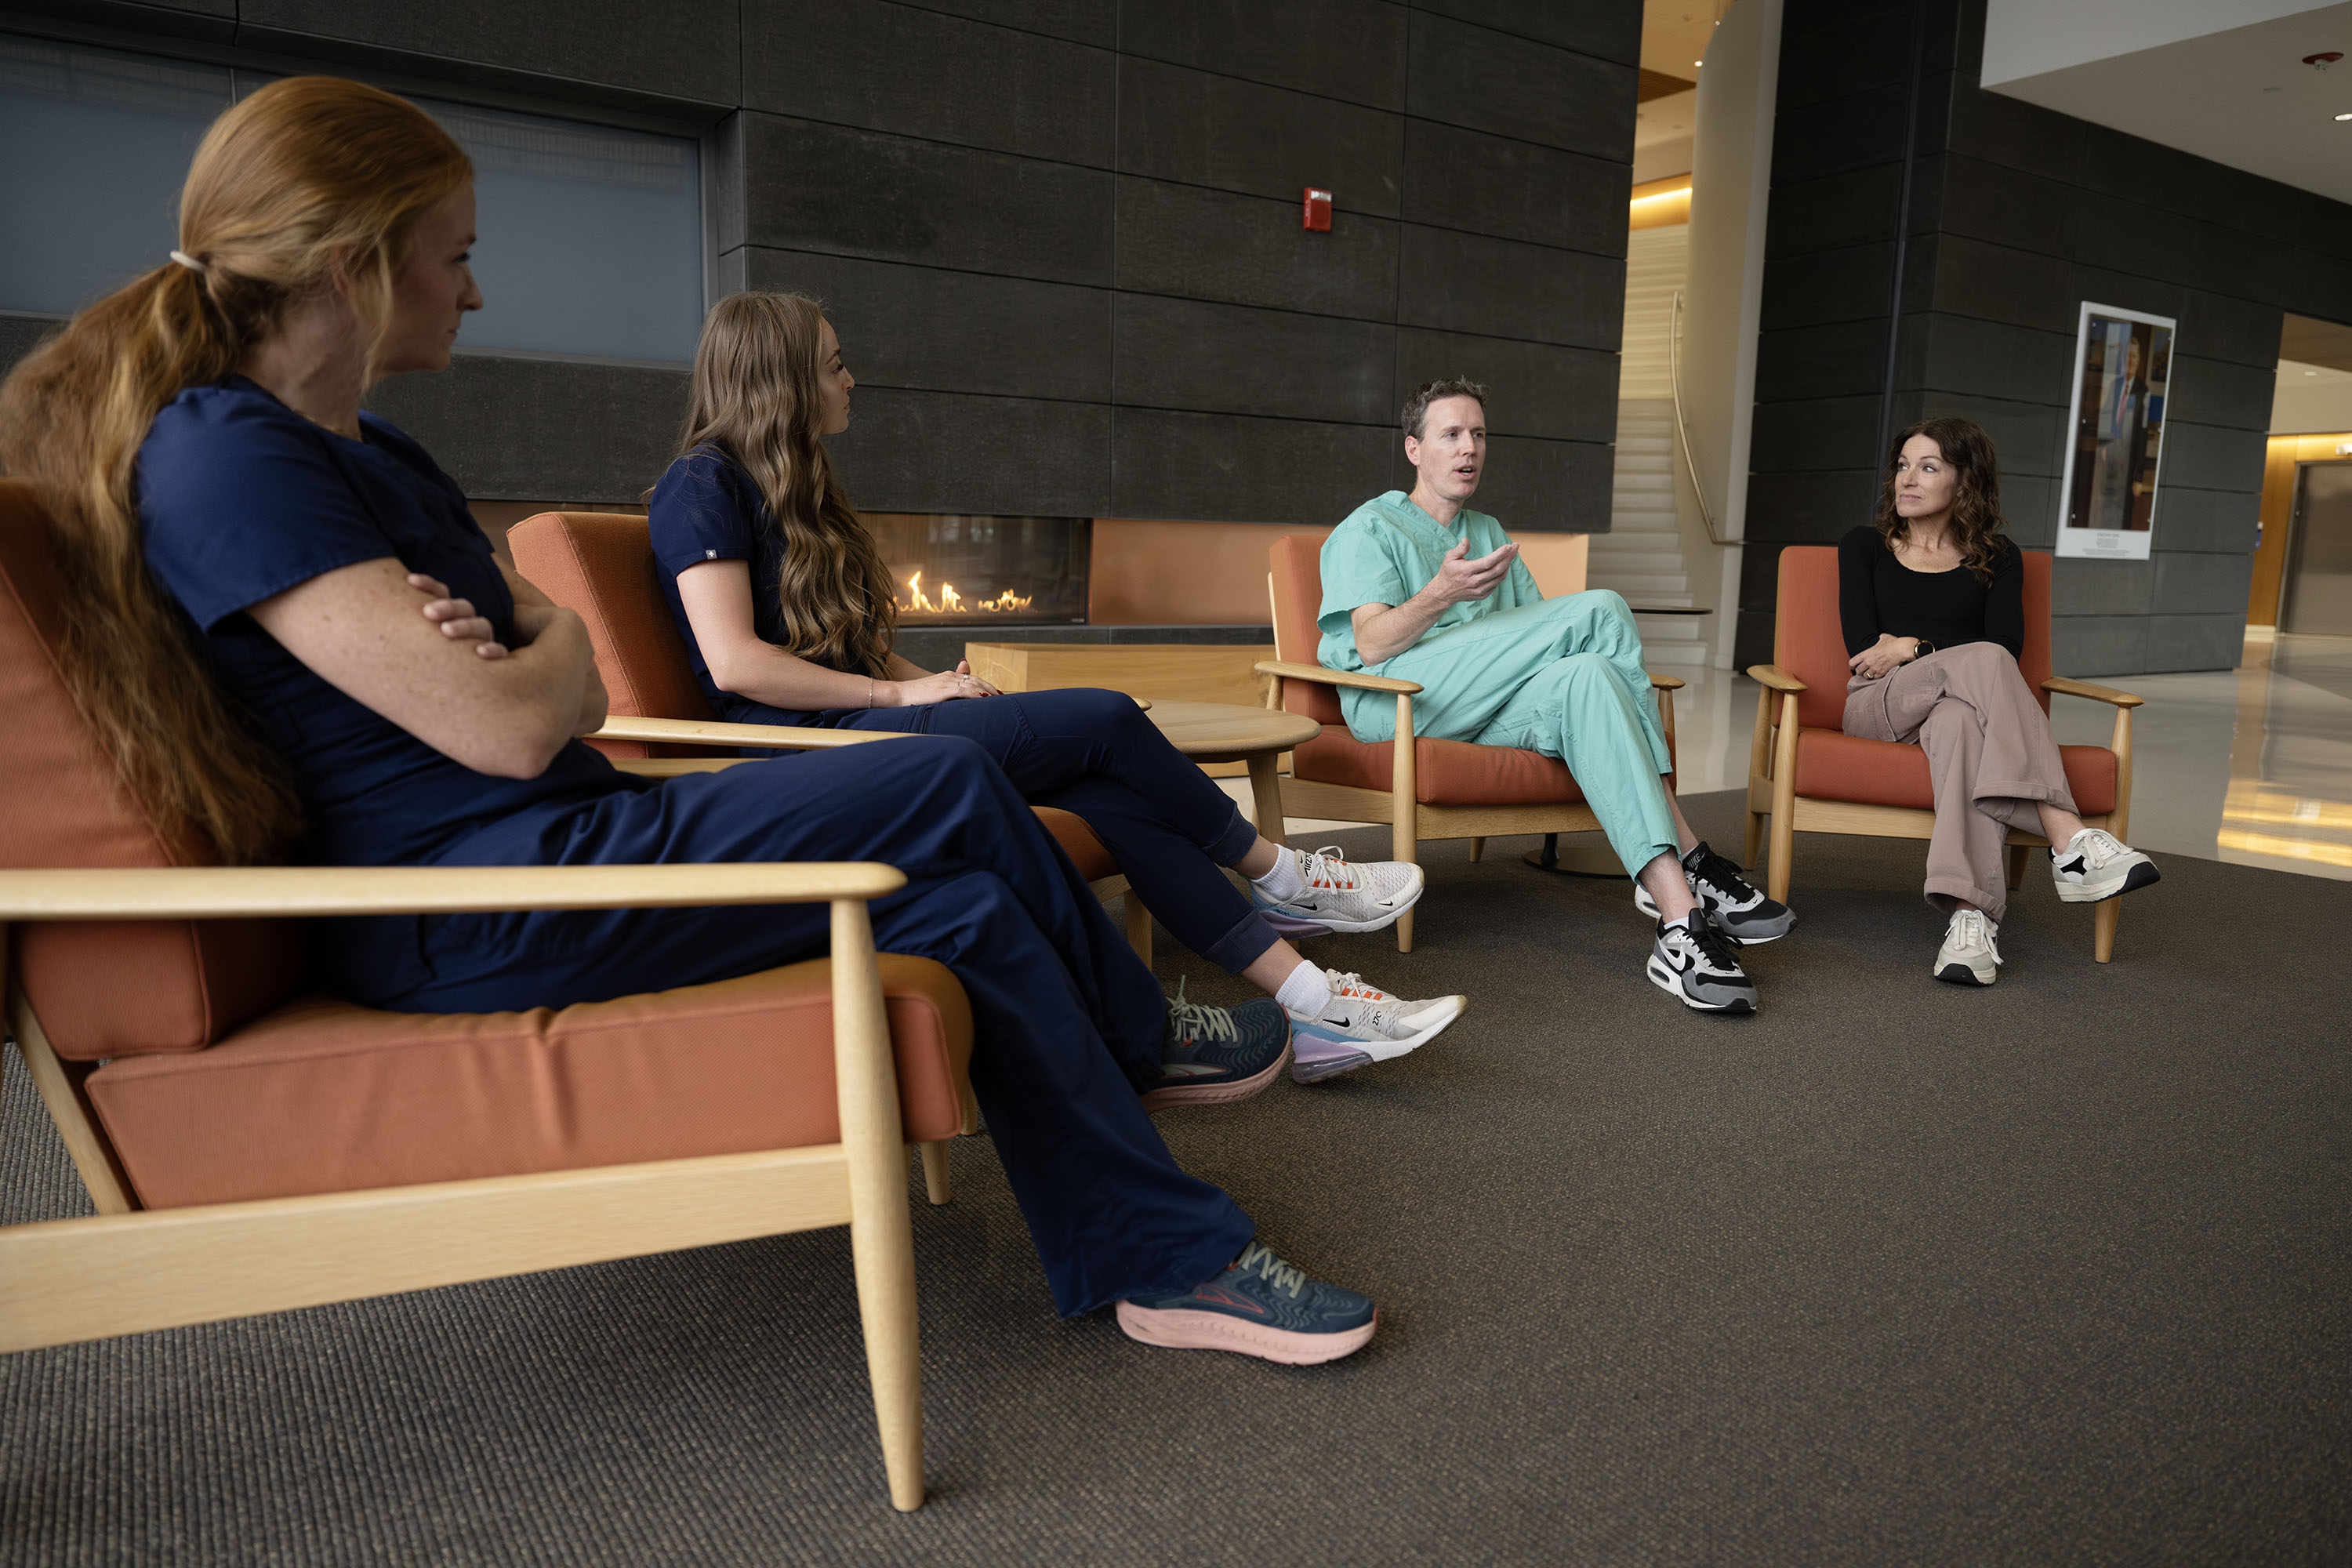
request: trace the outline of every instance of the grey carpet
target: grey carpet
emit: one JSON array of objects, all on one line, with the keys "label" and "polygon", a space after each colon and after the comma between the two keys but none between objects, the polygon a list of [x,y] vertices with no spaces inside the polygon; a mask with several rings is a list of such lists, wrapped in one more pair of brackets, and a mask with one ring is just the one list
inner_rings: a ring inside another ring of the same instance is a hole
[{"label": "grey carpet", "polygon": [[[1161,1119],[1181,1159],[1236,1192],[1273,1244],[1383,1302],[1381,1335],[1353,1360],[1309,1370],[1132,1346],[1108,1318],[1058,1322],[986,1143],[958,1145],[956,1205],[917,1214],[932,1500],[912,1517],[887,1509],[870,1425],[843,1232],[816,1233],[0,1360],[0,1543],[10,1562],[74,1563],[1222,1562],[1865,1564],[2344,1562],[2352,1552],[2352,1189],[2340,937],[2352,923],[2352,886],[2171,857],[2161,885],[2127,903],[2116,964],[2090,962],[2090,916],[2031,881],[2002,935],[2009,966],[1989,993],[1937,985],[1927,973],[1940,923],[1916,898],[1920,846],[1808,837],[1799,847],[1799,932],[1751,955],[1766,1009],[1751,1021],[1686,1015],[1642,977],[1644,930],[1622,882],[1549,878],[1516,863],[1529,841],[1433,847],[1416,952],[1373,935],[1316,943],[1317,953],[1406,994],[1471,993],[1473,1011],[1415,1058],[1311,1089],[1285,1083],[1245,1106]],[[5,1219],[73,1213],[79,1191],[11,1053],[0,1156]],[[1213,1000],[1244,990],[1184,955],[1160,965]],[[1736,795],[1696,800],[1701,829],[1736,845]]]}]

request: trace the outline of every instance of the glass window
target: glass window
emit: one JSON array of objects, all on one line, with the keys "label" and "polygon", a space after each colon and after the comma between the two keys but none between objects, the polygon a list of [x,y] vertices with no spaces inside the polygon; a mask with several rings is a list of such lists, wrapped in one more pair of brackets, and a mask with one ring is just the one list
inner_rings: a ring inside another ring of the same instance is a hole
[{"label": "glass window", "polygon": [[[698,147],[695,140],[437,101],[419,100],[465,147],[477,167],[478,237],[473,267],[487,304],[460,331],[460,348],[672,363],[690,361],[703,314],[703,256]],[[250,90],[268,78],[138,54],[0,35],[0,310],[65,314],[163,261],[176,239],[176,202],[196,144],[238,86]]]},{"label": "glass window", "polygon": [[698,146],[692,140],[424,100],[423,103],[468,151],[477,171],[478,238],[472,267],[487,303],[460,331],[460,348],[536,352],[676,363],[690,362],[704,312]]},{"label": "glass window", "polygon": [[232,101],[228,69],[0,34],[0,309],[65,315],[166,260],[175,238],[177,201],[194,149],[210,122]]}]

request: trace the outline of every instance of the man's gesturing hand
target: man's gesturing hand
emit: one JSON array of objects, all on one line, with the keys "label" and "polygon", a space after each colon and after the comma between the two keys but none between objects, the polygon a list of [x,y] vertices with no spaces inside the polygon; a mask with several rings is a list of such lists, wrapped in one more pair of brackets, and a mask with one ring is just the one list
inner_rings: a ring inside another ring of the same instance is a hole
[{"label": "man's gesturing hand", "polygon": [[1425,597],[1443,605],[1480,600],[1491,594],[1507,576],[1517,553],[1517,545],[1509,542],[1489,554],[1474,559],[1466,558],[1466,538],[1454,543],[1445,555],[1435,577],[1422,590]]}]

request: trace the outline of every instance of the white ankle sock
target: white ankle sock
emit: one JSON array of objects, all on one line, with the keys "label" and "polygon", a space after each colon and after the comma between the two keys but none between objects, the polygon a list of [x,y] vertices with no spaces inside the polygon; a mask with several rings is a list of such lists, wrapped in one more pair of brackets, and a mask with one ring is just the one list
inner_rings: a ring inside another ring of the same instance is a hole
[{"label": "white ankle sock", "polygon": [[1276,902],[1286,902],[1306,891],[1306,881],[1298,868],[1296,855],[1286,847],[1279,850],[1274,866],[1261,877],[1251,879],[1253,886]]},{"label": "white ankle sock", "polygon": [[1276,992],[1276,1001],[1290,1013],[1311,1017],[1319,1017],[1332,999],[1329,984],[1322,968],[1303,959]]}]

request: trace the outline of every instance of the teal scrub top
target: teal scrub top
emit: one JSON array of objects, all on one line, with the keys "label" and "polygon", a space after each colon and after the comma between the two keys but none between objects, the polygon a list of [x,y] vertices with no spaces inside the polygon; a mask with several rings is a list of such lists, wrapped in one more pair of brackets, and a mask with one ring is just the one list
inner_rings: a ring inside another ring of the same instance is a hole
[{"label": "teal scrub top", "polygon": [[[1322,603],[1318,615],[1318,662],[1329,668],[1352,671],[1368,669],[1356,647],[1351,612],[1365,604],[1400,605],[1435,577],[1449,549],[1467,538],[1470,559],[1487,554],[1509,542],[1509,535],[1493,516],[1465,508],[1452,525],[1441,525],[1401,490],[1392,490],[1360,506],[1328,538],[1321,551]],[[1517,559],[1498,586],[1483,600],[1453,604],[1434,622],[1416,647],[1447,629],[1500,612],[1538,604],[1544,598],[1523,558]]]}]

